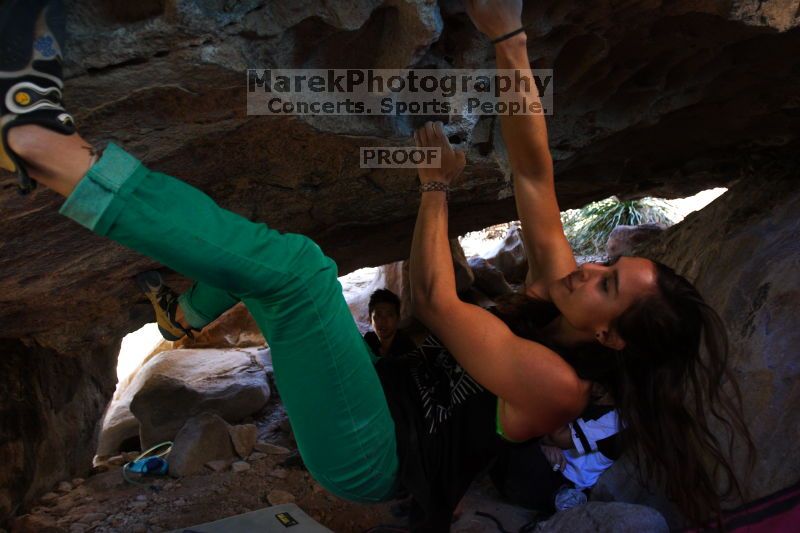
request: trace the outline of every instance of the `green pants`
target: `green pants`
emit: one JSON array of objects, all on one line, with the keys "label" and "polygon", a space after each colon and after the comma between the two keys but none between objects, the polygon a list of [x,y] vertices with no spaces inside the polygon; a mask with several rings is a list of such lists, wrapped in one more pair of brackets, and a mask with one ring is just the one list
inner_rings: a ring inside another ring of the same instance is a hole
[{"label": "green pants", "polygon": [[201,283],[196,282],[191,288],[179,296],[179,304],[186,321],[193,329],[200,330],[220,316],[240,301],[235,295],[223,290]]},{"label": "green pants", "polygon": [[[226,291],[196,281],[190,289],[179,295],[178,301],[186,321],[193,329],[200,330],[218,318],[224,313],[241,301],[237,296]],[[372,363],[376,364],[380,359],[368,346],[368,352]]]},{"label": "green pants", "polygon": [[[198,282],[221,298],[216,308],[230,305],[234,299],[243,301],[270,344],[277,386],[290,419],[301,454],[310,473],[328,490],[352,501],[373,502],[391,498],[394,494],[398,467],[394,424],[368,349],[355,324],[341,292],[336,266],[310,238],[297,234],[283,234],[221,208],[204,193],[175,178],[151,171],[117,146],[110,144],[99,161],[91,168],[61,208],[62,213],[100,235],[104,235],[159,262]],[[214,314],[213,305],[204,310],[190,304],[193,311]],[[190,316],[190,321],[203,321],[210,317]]]}]

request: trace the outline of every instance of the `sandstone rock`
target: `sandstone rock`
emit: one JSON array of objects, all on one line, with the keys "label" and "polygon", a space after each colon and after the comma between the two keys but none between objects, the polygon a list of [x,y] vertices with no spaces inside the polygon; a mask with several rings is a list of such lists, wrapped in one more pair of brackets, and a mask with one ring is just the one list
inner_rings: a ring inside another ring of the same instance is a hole
[{"label": "sandstone rock", "polygon": [[214,414],[202,414],[189,419],[180,430],[175,438],[172,450],[169,456],[169,474],[176,477],[188,475],[201,471],[205,464],[212,460],[232,458],[235,453],[229,436],[228,425],[222,418]]},{"label": "sandstone rock", "polygon": [[245,461],[236,461],[231,464],[231,468],[233,472],[240,473],[246,471],[250,469],[250,464]]},{"label": "sandstone rock", "polygon": [[758,26],[768,26],[779,30],[784,31],[797,26],[800,15],[796,10],[792,10],[791,3],[778,1],[766,2],[757,2],[745,0],[746,1],[736,2],[732,7],[732,15],[737,19],[741,20],[747,24]]},{"label": "sandstone rock", "polygon": [[465,256],[464,251],[457,238],[449,240],[450,247],[456,281],[456,291],[459,293],[466,291],[472,286],[475,278],[470,266]]},{"label": "sandstone rock", "polygon": [[[796,275],[796,259],[800,253],[796,237],[800,232],[800,194],[792,177],[774,179],[767,190],[751,180],[743,180],[702,211],[690,214],[683,222],[670,228],[657,240],[645,242],[633,252],[662,261],[693,281],[708,303],[720,313],[728,331],[730,347],[729,360],[741,387],[745,419],[756,445],[759,459],[748,486],[752,497],[764,496],[791,484],[800,474],[800,454],[784,440],[794,438],[794,432],[776,438],[776,428],[800,428],[800,416],[794,407],[800,399],[800,390],[795,385],[799,376],[790,347],[800,343],[797,324],[796,295],[800,294],[800,279]],[[592,493],[592,499],[643,504],[658,510],[672,529],[681,529],[687,525],[677,510],[656,486],[642,486],[629,461],[623,458],[602,475]],[[742,479],[747,470],[740,440],[733,456],[734,469]],[[711,428],[724,444],[727,432],[717,425]]]},{"label": "sandstone rock", "polygon": [[264,337],[254,320],[243,304],[239,303],[210,324],[200,332],[195,334],[193,339],[187,336],[174,343],[174,348],[211,348],[215,349],[259,347],[266,344]]},{"label": "sandstone rock", "polygon": [[[649,243],[636,252],[662,261],[694,281],[699,291],[710,305],[720,313],[728,332],[730,350],[729,361],[741,388],[745,419],[759,455],[748,485],[752,498],[762,497],[794,483],[800,476],[800,450],[791,443],[800,427],[800,414],[796,407],[800,402],[800,368],[797,364],[796,348],[800,343],[800,326],[797,303],[800,295],[800,278],[797,274],[800,254],[800,191],[797,186],[796,166],[787,169],[768,165],[758,171],[770,173],[769,186],[749,175],[704,209],[690,215],[681,223],[668,229],[656,243]],[[734,469],[743,480],[747,469],[741,439],[734,452]],[[716,424],[712,429],[724,444],[726,431]],[[668,510],[659,509],[669,520]]]},{"label": "sandstone rock", "polygon": [[682,517],[674,505],[664,496],[663,491],[653,485],[642,485],[633,464],[627,457],[623,456],[601,475],[591,493],[591,500],[602,502],[621,502],[640,505],[657,510],[666,520],[671,530],[683,529],[689,525]]},{"label": "sandstone rock", "polygon": [[259,452],[252,452],[247,458],[248,461],[252,462],[260,460],[268,456],[267,455],[267,454]]},{"label": "sandstone rock", "polygon": [[512,293],[514,290],[508,283],[500,270],[491,264],[485,259],[479,256],[475,256],[468,259],[469,265],[474,275],[475,280],[473,286],[488,297],[493,298],[507,294]]},{"label": "sandstone rock", "polygon": [[141,452],[135,451],[131,451],[133,452],[124,452],[122,455],[126,463],[134,461],[141,455]]},{"label": "sandstone rock", "polygon": [[612,503],[590,502],[555,514],[552,518],[537,525],[535,531],[539,532],[556,533],[602,533],[631,532],[667,533],[670,531],[664,518],[655,510],[645,506],[623,503]]},{"label": "sandstone rock", "polygon": [[271,471],[268,475],[279,479],[286,479],[288,476],[288,471],[284,469],[280,468],[275,468],[275,469]]},{"label": "sandstone rock", "polygon": [[287,448],[269,443],[263,442],[258,442],[254,445],[254,449],[258,451],[266,454],[275,455],[286,455],[292,452]]},{"label": "sandstone rock", "polygon": [[518,225],[513,224],[509,227],[506,237],[491,249],[482,254],[483,259],[490,265],[500,271],[508,282],[518,284],[523,283],[527,274],[528,266],[521,231]]},{"label": "sandstone rock", "polygon": [[125,455],[115,455],[117,456],[113,456],[108,459],[107,464],[111,466],[120,466],[126,463],[127,462],[124,456]]},{"label": "sandstone rock", "polygon": [[185,421],[196,413],[215,412],[227,420],[237,421],[262,408],[268,400],[270,392],[262,357],[256,349],[242,350],[180,350],[159,353],[145,363],[128,384],[118,392],[105,417],[97,455],[113,453],[123,441],[138,434],[144,449],[173,438]]},{"label": "sandstone rock", "polygon": [[92,476],[108,472],[109,468],[108,464],[102,463],[104,464],[98,464],[92,467],[91,474]]},{"label": "sandstone rock", "polygon": [[75,478],[71,480],[72,485],[75,487],[81,486],[85,481],[83,478]]},{"label": "sandstone rock", "polygon": [[252,451],[257,440],[258,434],[257,427],[253,424],[247,424],[245,425],[231,426],[229,431],[232,443],[237,454],[242,458],[247,457]]},{"label": "sandstone rock", "polygon": [[79,521],[88,524],[92,524],[95,522],[104,520],[108,516],[103,513],[96,512],[94,513],[88,513],[82,516]]},{"label": "sandstone rock", "polygon": [[268,502],[272,505],[280,505],[286,503],[291,503],[295,501],[295,496],[287,491],[276,489],[269,492],[267,496]]},{"label": "sandstone rock", "polygon": [[41,496],[40,500],[43,504],[48,505],[54,504],[58,499],[59,495],[53,492],[49,492]]},{"label": "sandstone rock", "polygon": [[68,493],[73,490],[73,488],[72,484],[66,481],[63,481],[59,483],[57,488],[57,492],[64,494]]},{"label": "sandstone rock", "polygon": [[216,460],[210,461],[204,465],[213,471],[220,472],[226,470],[231,463],[231,459],[220,459]]},{"label": "sandstone rock", "polygon": [[15,533],[66,533],[67,529],[57,525],[56,521],[47,515],[37,515],[27,514],[13,519],[11,526],[11,530]]},{"label": "sandstone rock", "polygon": [[641,245],[647,241],[655,238],[664,231],[665,226],[658,224],[641,224],[639,225],[620,225],[613,229],[610,234],[606,246],[606,252],[609,257],[616,257],[624,255],[631,255],[636,247]]},{"label": "sandstone rock", "polygon": [[70,499],[68,495],[63,495],[59,497],[59,498],[55,506],[50,509],[51,514],[58,516],[62,516],[68,514],[74,505],[74,502]]}]

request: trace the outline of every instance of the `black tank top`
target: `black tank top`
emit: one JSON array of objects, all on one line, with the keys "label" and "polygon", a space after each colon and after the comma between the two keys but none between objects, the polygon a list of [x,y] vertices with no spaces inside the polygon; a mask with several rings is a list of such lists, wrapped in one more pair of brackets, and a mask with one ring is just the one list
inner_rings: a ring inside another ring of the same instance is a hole
[{"label": "black tank top", "polygon": [[502,445],[502,441],[496,432],[496,396],[477,383],[456,361],[436,337],[428,336],[419,348],[401,356],[380,359],[376,366],[395,423],[399,458],[399,477],[402,484],[413,496],[410,525],[412,531],[448,531],[453,511],[473,480],[488,468]]},{"label": "black tank top", "polygon": [[[399,477],[402,484],[413,496],[410,525],[412,531],[448,531],[453,511],[473,480],[487,469],[500,451],[509,442],[500,437],[497,419],[497,397],[479,384],[460,366],[437,337],[430,335],[417,349],[400,356],[380,359],[376,366],[395,425],[399,459]],[[576,371],[581,378],[601,382],[611,369],[609,361],[591,347],[583,353],[571,353],[556,350]],[[554,305],[528,314],[542,325],[559,314]],[[528,338],[517,323],[492,308],[487,309],[503,320],[518,335]]]}]

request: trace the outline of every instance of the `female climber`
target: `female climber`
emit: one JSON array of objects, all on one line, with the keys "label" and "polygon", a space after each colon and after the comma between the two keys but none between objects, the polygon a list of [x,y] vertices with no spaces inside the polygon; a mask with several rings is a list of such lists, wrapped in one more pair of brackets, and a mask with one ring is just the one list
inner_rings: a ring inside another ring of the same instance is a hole
[{"label": "female climber", "polygon": [[[737,483],[704,412],[743,428],[737,406],[723,394],[722,380],[728,378],[726,334],[720,319],[688,282],[664,265],[640,257],[623,257],[613,264],[577,266],[561,227],[543,115],[501,117],[530,268],[523,301],[504,314],[460,302],[456,294],[447,230],[447,187],[464,168],[465,156],[451,148],[440,123],[428,123],[414,134],[418,146],[443,148],[442,169],[419,169],[422,195],[412,243],[410,273],[415,313],[435,335],[405,357],[384,358],[375,366],[342,295],[335,264],[307,236],[281,233],[218,207],[207,195],[177,179],[151,170],[114,143],[99,154],[78,133],[61,103],[61,49],[64,12],[55,0],[5,0],[0,6],[0,94],[2,141],[0,165],[18,173],[24,190],[36,182],[67,198],[59,212],[92,231],[129,247],[198,282],[182,310],[194,328],[234,302],[243,300],[271,346],[276,381],[307,469],[324,487],[341,497],[368,503],[391,499],[401,485],[413,495],[412,526],[419,530],[447,530],[450,514],[474,477],[487,467],[504,438],[521,441],[546,434],[579,416],[590,399],[591,379],[602,379],[613,396],[634,452],[689,517],[699,522],[719,511],[715,472]],[[468,1],[468,11],[477,28],[493,40],[499,68],[529,70],[525,33],[521,29],[521,0],[491,1]],[[708,354],[700,358],[702,340]]]}]

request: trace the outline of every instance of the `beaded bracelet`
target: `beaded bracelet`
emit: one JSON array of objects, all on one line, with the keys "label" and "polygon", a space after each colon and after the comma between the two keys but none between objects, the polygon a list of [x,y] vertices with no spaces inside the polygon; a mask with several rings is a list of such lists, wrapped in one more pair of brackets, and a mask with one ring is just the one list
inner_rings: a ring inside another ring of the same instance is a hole
[{"label": "beaded bracelet", "polygon": [[421,193],[435,191],[440,191],[446,193],[446,199],[449,200],[449,194],[450,190],[449,185],[443,182],[438,182],[437,181],[425,183],[420,185],[419,190]]}]

